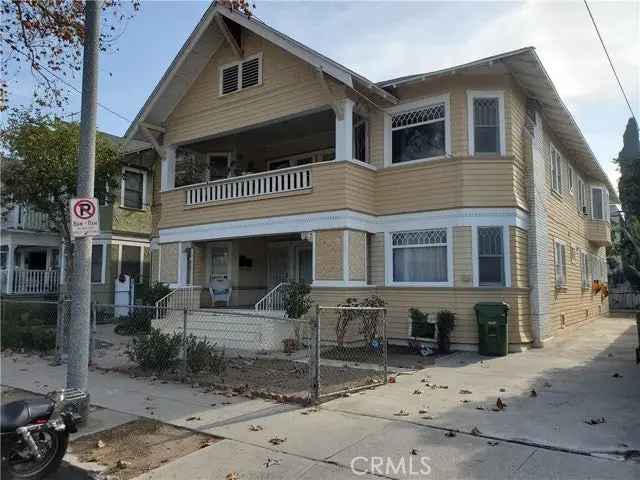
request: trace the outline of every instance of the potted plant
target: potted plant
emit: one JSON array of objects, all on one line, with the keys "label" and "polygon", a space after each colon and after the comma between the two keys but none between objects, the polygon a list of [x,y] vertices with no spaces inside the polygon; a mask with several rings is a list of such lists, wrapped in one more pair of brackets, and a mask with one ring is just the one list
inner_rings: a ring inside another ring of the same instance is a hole
[{"label": "potted plant", "polygon": [[438,342],[438,348],[440,353],[450,353],[450,336],[455,327],[455,314],[452,312],[447,310],[443,310],[437,313],[437,324],[438,334],[437,338]]}]

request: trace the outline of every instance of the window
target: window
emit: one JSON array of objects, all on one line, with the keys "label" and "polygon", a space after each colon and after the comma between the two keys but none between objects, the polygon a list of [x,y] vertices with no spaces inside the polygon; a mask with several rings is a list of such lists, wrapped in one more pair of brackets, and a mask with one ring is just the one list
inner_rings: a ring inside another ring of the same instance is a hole
[{"label": "window", "polygon": [[572,165],[568,164],[567,165],[567,170],[568,176],[567,174],[568,186],[568,190],[570,194],[573,194],[574,190],[574,170]]},{"label": "window", "polygon": [[551,168],[552,178],[552,190],[560,195],[562,192],[562,171],[561,158],[560,154],[556,148],[552,144],[550,147]]},{"label": "window", "polygon": [[566,287],[566,245],[560,241],[555,241],[555,271],[556,287]]},{"label": "window", "polygon": [[6,245],[2,245],[4,246],[0,246],[0,269],[6,269],[7,267],[8,255],[8,246]]},{"label": "window", "polygon": [[576,197],[577,205],[577,210],[580,215],[584,215],[586,212],[586,188],[584,183],[582,179],[578,177],[577,180],[577,193]]},{"label": "window", "polygon": [[392,263],[392,281],[398,283],[427,283],[444,284],[449,281],[448,268],[448,256],[447,229],[433,229],[425,230],[401,232],[395,232],[391,234]]},{"label": "window", "polygon": [[503,227],[479,227],[477,236],[478,246],[478,281],[480,286],[505,286],[505,266],[503,236]]},{"label": "window", "polygon": [[262,55],[260,54],[246,60],[221,67],[219,71],[219,94],[224,95],[251,87],[260,85],[262,82]]},{"label": "window", "polygon": [[141,261],[142,251],[142,247],[133,245],[121,245],[120,274],[125,274],[139,283],[142,281],[142,265]]},{"label": "window", "polygon": [[175,187],[190,185],[200,183],[207,181],[207,165],[205,155],[183,149],[179,149],[176,154],[175,175]]},{"label": "window", "polygon": [[603,191],[600,187],[595,187],[591,189],[592,197],[592,215],[593,219],[597,219],[601,220],[604,219],[604,204],[603,206],[604,198]]},{"label": "window", "polygon": [[105,255],[105,245],[101,244],[92,244],[91,267],[91,283],[104,283],[104,279]]},{"label": "window", "polygon": [[583,251],[580,252],[581,270],[581,288],[589,288],[590,282],[590,261],[589,257],[587,253]]},{"label": "window", "polygon": [[445,101],[394,114],[391,118],[391,130],[392,156],[391,160],[393,164],[426,159],[445,155],[447,151],[447,109]]},{"label": "window", "polygon": [[230,173],[230,155],[226,153],[220,154],[209,154],[208,161],[209,181],[213,181],[227,178]]},{"label": "window", "polygon": [[127,168],[123,170],[122,193],[121,204],[126,208],[143,209],[145,205],[144,199],[146,189],[145,185],[146,181],[146,173],[141,170]]},{"label": "window", "polygon": [[468,118],[469,124],[468,128],[469,146],[469,151],[471,155],[481,154],[494,155],[506,155],[505,141],[504,118],[504,96],[502,92],[498,91],[491,92],[475,91],[467,91],[468,101]]}]

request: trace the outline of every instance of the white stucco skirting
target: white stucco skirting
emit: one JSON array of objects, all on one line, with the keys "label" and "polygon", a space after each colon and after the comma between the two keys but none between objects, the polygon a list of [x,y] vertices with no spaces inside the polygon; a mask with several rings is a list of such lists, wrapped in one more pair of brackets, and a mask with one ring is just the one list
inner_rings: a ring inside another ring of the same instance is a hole
[{"label": "white stucco skirting", "polygon": [[456,209],[383,216],[376,216],[345,210],[247,220],[223,222],[192,226],[163,229],[159,231],[158,243],[216,240],[331,229],[350,229],[364,231],[371,233],[382,233],[403,230],[452,227],[459,226],[516,226],[528,231],[528,214],[517,208],[486,208],[466,209]]}]

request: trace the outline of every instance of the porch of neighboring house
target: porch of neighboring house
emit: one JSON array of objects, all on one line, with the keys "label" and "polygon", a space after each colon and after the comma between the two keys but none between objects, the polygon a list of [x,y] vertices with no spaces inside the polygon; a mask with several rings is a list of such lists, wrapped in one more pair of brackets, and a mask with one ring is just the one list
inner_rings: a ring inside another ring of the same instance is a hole
[{"label": "porch of neighboring house", "polygon": [[8,295],[33,295],[38,296],[56,294],[59,288],[60,278],[60,251],[59,247],[31,245],[10,245],[0,246],[0,293]]}]

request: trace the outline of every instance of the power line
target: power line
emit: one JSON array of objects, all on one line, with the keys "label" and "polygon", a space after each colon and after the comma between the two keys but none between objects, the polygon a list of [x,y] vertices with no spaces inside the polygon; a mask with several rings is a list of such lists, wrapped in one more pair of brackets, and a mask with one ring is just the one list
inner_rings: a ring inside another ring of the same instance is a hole
[{"label": "power line", "polygon": [[621,81],[615,68],[612,60],[609,54],[599,30],[595,19],[587,2],[587,0],[583,0],[588,12],[598,37],[612,70],[621,92],[625,100],[632,117],[637,121],[633,110],[630,102],[622,85]]}]

